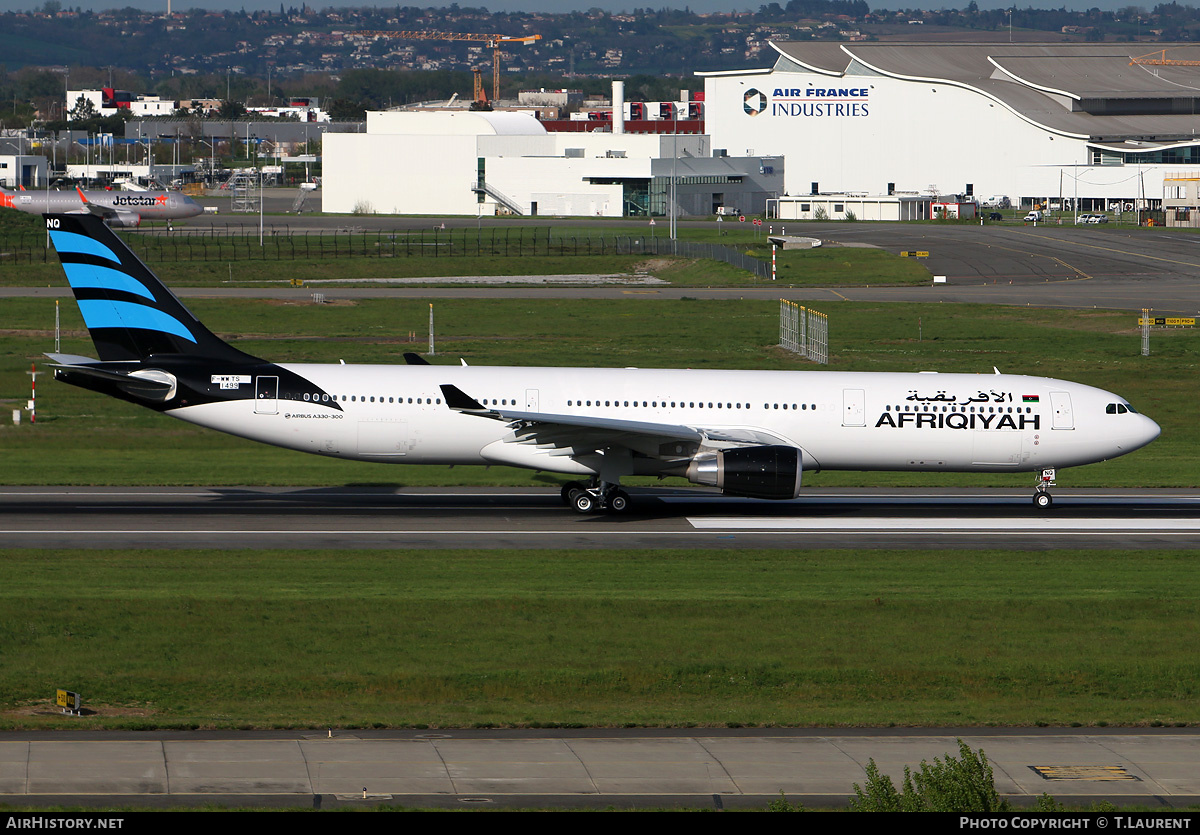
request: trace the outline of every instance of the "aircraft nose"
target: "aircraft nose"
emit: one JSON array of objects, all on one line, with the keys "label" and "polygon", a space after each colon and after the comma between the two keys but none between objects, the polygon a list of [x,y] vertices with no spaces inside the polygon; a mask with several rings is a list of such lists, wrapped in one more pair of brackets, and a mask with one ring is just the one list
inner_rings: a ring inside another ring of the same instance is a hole
[{"label": "aircraft nose", "polygon": [[1122,439],[1120,448],[1126,452],[1138,449],[1152,442],[1161,434],[1161,429],[1155,421],[1139,413],[1137,422],[1133,425],[1128,433]]},{"label": "aircraft nose", "polygon": [[1141,430],[1142,434],[1139,446],[1143,446],[1155,440],[1161,433],[1161,428],[1155,421],[1141,414],[1142,422]]}]

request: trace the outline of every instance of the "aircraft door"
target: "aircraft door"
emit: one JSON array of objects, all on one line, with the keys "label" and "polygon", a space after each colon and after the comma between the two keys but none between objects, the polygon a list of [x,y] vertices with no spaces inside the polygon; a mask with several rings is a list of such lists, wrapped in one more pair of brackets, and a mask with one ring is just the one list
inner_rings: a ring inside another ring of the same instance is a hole
[{"label": "aircraft door", "polygon": [[1053,412],[1052,429],[1074,429],[1071,398],[1069,392],[1053,391],[1049,393]]},{"label": "aircraft door", "polygon": [[861,389],[846,389],[843,393],[843,426],[865,426],[865,392]]},{"label": "aircraft door", "polygon": [[278,376],[258,376],[255,382],[255,414],[277,414]]},{"label": "aircraft door", "polygon": [[536,412],[540,411],[539,404],[539,389],[527,389],[525,392],[525,411],[530,412]]}]

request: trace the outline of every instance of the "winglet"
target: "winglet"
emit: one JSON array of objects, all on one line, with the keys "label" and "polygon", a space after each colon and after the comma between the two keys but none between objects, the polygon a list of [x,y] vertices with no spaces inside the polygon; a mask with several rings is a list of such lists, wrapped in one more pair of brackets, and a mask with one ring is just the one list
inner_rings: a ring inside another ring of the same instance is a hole
[{"label": "winglet", "polygon": [[418,354],[411,352],[406,352],[402,355],[407,365],[430,365],[430,363]]},{"label": "winglet", "polygon": [[80,197],[83,204],[87,205],[89,202],[84,194],[82,190],[79,186],[76,186],[77,193]]},{"label": "winglet", "polygon": [[440,387],[448,407],[457,411],[480,412],[489,412],[487,408],[453,385],[444,384]]}]

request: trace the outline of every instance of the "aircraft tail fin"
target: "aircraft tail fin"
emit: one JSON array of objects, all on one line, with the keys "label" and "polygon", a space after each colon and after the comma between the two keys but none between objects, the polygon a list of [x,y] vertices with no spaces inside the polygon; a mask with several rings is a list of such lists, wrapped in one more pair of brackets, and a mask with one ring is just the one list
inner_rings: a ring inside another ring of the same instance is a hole
[{"label": "aircraft tail fin", "polygon": [[46,214],[47,228],[100,359],[104,361],[143,360],[155,355],[178,354],[237,361],[257,359],[233,347],[209,331],[99,217],[86,214]]}]

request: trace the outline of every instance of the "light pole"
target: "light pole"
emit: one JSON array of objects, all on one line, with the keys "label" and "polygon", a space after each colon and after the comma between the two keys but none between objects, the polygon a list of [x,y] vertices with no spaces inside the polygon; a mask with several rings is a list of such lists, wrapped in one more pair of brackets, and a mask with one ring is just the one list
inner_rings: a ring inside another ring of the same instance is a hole
[{"label": "light pole", "polygon": [[677,172],[678,150],[678,110],[672,102],[673,140],[673,152],[671,186],[669,190],[670,208],[670,237],[673,242],[677,239]]},{"label": "light pole", "polygon": [[210,184],[215,181],[215,136],[212,141],[207,141],[203,139],[197,140],[202,144],[207,145],[210,149],[210,164],[208,172],[208,179]]}]

